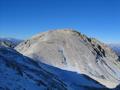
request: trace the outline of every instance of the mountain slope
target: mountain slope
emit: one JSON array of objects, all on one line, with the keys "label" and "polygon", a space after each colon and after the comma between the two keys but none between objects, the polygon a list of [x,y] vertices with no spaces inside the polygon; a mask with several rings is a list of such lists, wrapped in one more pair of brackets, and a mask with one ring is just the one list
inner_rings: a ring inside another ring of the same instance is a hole
[{"label": "mountain slope", "polygon": [[29,58],[22,55],[14,50],[10,48],[0,47],[0,90],[109,90],[104,86],[100,84],[94,80],[87,76],[86,75],[78,74],[74,72],[64,70],[54,67],[41,63],[38,66],[38,63]]},{"label": "mountain slope", "polygon": [[120,63],[118,59],[118,56],[108,47],[104,44],[95,39],[91,38],[86,37],[88,36],[83,35],[76,31],[72,30],[58,30],[54,31],[51,31],[39,34],[35,36],[34,36],[28,40],[27,40],[20,44],[16,47],[16,50],[24,55],[29,57],[39,62],[41,62],[48,65],[59,68],[63,70],[71,71],[75,72],[79,74],[84,74],[88,76],[102,84],[109,88],[113,88],[117,86],[119,84],[120,76]]},{"label": "mountain slope", "polygon": [[55,76],[51,73],[50,73],[47,71],[41,68],[37,63],[30,59],[20,54],[14,50],[10,48],[0,47],[0,90],[67,90],[66,84],[65,84]]}]

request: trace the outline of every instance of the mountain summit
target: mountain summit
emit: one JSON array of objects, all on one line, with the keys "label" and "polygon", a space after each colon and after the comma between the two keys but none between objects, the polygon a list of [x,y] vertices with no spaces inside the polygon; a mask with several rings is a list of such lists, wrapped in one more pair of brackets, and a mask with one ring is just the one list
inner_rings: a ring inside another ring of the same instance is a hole
[{"label": "mountain summit", "polygon": [[[83,74],[86,75],[109,88],[113,88],[117,86],[119,84],[120,76],[120,63],[118,59],[118,57],[108,46],[93,38],[88,38],[87,36],[80,33],[74,30],[70,30],[69,29],[65,30],[55,30],[42,33],[38,34],[27,40],[18,45],[15,49],[22,54],[31,58],[40,63],[46,64],[51,66],[54,67],[64,70],[75,72],[79,75],[79,74]],[[61,79],[68,80],[67,77],[71,78],[72,80],[72,76],[69,75],[63,78],[61,75]],[[46,68],[50,71],[55,73],[55,69],[54,71],[52,68]],[[80,84],[74,81],[71,81],[71,84],[75,84],[79,85]],[[64,73],[56,73],[56,74],[57,75],[60,77],[59,75]]]}]

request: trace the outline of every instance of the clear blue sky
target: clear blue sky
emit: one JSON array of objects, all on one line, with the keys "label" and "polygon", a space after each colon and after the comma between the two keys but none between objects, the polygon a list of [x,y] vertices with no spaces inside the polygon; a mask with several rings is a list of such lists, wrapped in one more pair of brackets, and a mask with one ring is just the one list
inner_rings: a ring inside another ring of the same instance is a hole
[{"label": "clear blue sky", "polygon": [[37,32],[42,32],[54,29],[68,28],[72,28],[77,30],[89,36],[95,37],[98,39],[103,41],[107,43],[110,42],[120,42],[120,0],[0,0],[0,36],[3,37],[12,37],[21,39],[25,39],[30,37],[33,35],[39,33]]}]

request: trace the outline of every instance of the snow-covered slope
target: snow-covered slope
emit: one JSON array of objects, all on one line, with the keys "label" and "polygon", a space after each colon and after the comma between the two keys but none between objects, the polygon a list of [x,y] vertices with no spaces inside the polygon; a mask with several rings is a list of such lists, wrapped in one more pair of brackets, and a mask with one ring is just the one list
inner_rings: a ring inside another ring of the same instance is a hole
[{"label": "snow-covered slope", "polygon": [[47,71],[41,68],[37,63],[30,59],[20,54],[14,50],[9,48],[1,47],[0,48],[0,90],[67,90],[67,88],[66,84],[65,84],[55,76],[51,73],[50,73]]},{"label": "snow-covered slope", "polygon": [[[76,31],[70,30],[57,30],[55,31],[51,31],[39,34],[35,36],[34,36],[30,39],[25,41],[17,46],[16,49],[19,52],[33,59],[38,62],[41,62],[47,65],[58,68],[62,70],[78,73],[76,74],[70,74],[66,73],[64,76],[63,72],[59,74],[55,72],[56,70],[50,68],[46,69],[48,70],[59,76],[61,74],[63,80],[67,80],[72,83],[70,84],[72,85],[77,84],[79,86],[81,85],[80,80],[82,80],[80,75],[84,75],[83,74],[93,79],[106,86],[106,87],[113,88],[117,86],[120,82],[120,63],[118,59],[118,56],[108,47],[104,44],[95,39],[86,37],[87,36],[83,35]],[[74,79],[70,76],[71,79],[68,79],[69,76],[67,77],[66,75],[72,75]],[[78,76],[78,77],[76,76],[77,74]]]}]

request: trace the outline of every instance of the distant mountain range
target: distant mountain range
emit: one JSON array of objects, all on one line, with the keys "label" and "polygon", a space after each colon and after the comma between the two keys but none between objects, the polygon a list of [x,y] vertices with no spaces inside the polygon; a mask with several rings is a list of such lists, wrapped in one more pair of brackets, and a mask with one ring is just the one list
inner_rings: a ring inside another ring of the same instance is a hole
[{"label": "distant mountain range", "polygon": [[23,40],[16,39],[12,38],[0,38],[0,46],[9,47],[13,48],[23,41]]},{"label": "distant mountain range", "polygon": [[120,44],[109,44],[109,45],[112,49],[115,53],[116,51],[116,53],[120,58]]}]

